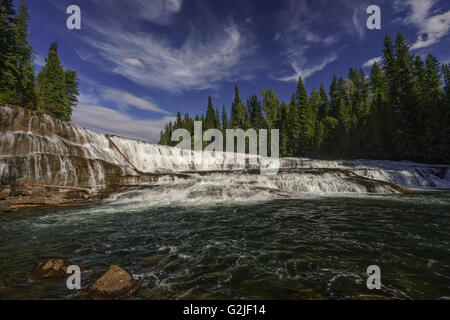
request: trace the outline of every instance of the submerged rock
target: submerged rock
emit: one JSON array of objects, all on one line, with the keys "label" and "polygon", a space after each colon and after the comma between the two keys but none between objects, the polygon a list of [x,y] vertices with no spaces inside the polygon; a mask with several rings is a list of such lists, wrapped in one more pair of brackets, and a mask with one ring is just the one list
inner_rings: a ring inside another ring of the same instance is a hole
[{"label": "submerged rock", "polygon": [[104,275],[88,288],[86,298],[91,299],[124,299],[128,298],[140,288],[139,283],[127,272],[118,266],[113,264],[109,269]]},{"label": "submerged rock", "polygon": [[11,211],[12,209],[9,204],[9,202],[5,201],[0,201],[0,213],[6,213]]},{"label": "submerged rock", "polygon": [[44,260],[37,263],[32,270],[32,274],[41,278],[57,278],[66,277],[67,275],[66,270],[70,266],[74,264],[70,262],[62,259],[50,259],[48,260]]}]

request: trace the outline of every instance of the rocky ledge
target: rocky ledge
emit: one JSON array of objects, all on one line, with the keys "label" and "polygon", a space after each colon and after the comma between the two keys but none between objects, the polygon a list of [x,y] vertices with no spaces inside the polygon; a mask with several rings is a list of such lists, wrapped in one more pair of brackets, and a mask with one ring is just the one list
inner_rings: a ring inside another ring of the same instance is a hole
[{"label": "rocky ledge", "polygon": [[47,207],[83,206],[96,205],[103,196],[97,193],[91,192],[87,189],[79,188],[68,188],[55,186],[20,184],[0,185],[0,213],[11,213],[29,209]]}]

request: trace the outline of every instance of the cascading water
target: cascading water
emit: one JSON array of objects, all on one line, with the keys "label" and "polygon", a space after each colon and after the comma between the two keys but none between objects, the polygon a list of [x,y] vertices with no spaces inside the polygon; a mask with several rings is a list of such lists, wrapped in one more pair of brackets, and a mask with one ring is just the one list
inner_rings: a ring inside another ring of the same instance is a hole
[{"label": "cascading water", "polygon": [[[236,170],[246,169],[226,162],[226,153],[196,153],[181,149],[151,144],[139,141],[96,133],[50,117],[17,107],[0,107],[0,177],[3,181],[17,179],[30,183],[101,188],[113,184],[138,184],[157,180],[156,185],[164,178],[163,174],[153,179],[141,177],[139,173],[200,172],[195,179],[190,178],[183,182],[187,197],[195,198],[195,194],[200,192],[203,185],[205,192],[213,190],[211,197],[228,198],[268,198],[303,193],[393,193],[401,191],[393,183],[412,188],[450,188],[449,166],[441,165],[428,165],[404,162],[362,160],[352,161],[326,161],[296,158],[280,159],[280,172],[274,176],[265,176]],[[247,168],[258,169],[260,160],[253,165],[247,160]],[[202,162],[195,161],[198,156],[202,157]],[[158,192],[154,187],[152,192]]]}]

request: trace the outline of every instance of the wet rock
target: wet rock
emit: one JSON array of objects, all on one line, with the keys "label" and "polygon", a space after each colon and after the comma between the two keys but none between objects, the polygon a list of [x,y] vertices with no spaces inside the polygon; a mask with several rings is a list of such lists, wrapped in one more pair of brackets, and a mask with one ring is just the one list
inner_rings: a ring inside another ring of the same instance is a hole
[{"label": "wet rock", "polygon": [[11,193],[11,188],[7,187],[4,187],[0,192],[0,199],[3,200],[8,199],[6,198],[10,197]]},{"label": "wet rock", "polygon": [[147,266],[153,266],[159,263],[165,256],[166,255],[160,254],[156,254],[144,260],[141,264]]},{"label": "wet rock", "polygon": [[12,211],[12,209],[8,202],[6,201],[0,201],[0,213],[6,213]]},{"label": "wet rock", "polygon": [[43,278],[57,278],[64,277],[68,276],[66,272],[69,266],[74,264],[70,262],[62,259],[50,259],[48,260],[40,261],[33,267],[32,273],[36,276]]},{"label": "wet rock", "polygon": [[91,299],[126,299],[128,298],[139,289],[140,285],[131,275],[116,265],[112,265],[109,269],[104,275],[88,288],[86,298]]},{"label": "wet rock", "polygon": [[158,287],[147,290],[145,294],[145,300],[169,300],[174,298],[175,297],[175,293],[170,290],[169,288],[163,287]]}]

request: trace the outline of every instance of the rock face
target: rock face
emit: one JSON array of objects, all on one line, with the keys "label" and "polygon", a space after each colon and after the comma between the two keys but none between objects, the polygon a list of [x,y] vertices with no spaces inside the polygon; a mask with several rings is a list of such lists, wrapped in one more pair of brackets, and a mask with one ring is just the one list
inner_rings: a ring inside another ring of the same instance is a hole
[{"label": "rock face", "polygon": [[38,262],[33,269],[32,272],[35,276],[42,278],[59,278],[68,276],[66,272],[68,267],[74,264],[70,262],[62,259],[51,259]]},{"label": "rock face", "polygon": [[131,275],[116,265],[112,265],[109,269],[104,275],[88,288],[86,298],[91,299],[108,299],[112,300],[119,299],[124,299],[128,298],[139,289],[140,285]]}]

